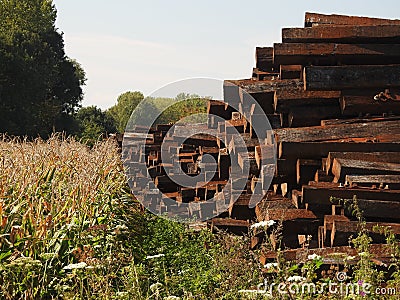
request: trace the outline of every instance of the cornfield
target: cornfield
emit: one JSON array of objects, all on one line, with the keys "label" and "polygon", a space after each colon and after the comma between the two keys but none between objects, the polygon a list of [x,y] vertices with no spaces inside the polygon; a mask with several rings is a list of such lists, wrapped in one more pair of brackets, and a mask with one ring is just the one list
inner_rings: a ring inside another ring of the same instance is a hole
[{"label": "cornfield", "polygon": [[[133,216],[137,207],[128,205],[132,200],[126,188],[126,182],[116,144],[111,140],[99,142],[91,149],[71,138],[66,139],[56,135],[45,141],[40,139],[29,141],[3,136],[0,140],[0,292],[0,298],[11,299],[49,298],[52,294],[60,295],[60,288],[65,290],[69,285],[59,286],[72,263],[79,263],[83,266],[93,267],[101,264],[98,258],[106,258],[118,244],[115,240],[127,221],[126,212],[133,211]],[[135,226],[135,222],[129,219],[130,226]]]}]

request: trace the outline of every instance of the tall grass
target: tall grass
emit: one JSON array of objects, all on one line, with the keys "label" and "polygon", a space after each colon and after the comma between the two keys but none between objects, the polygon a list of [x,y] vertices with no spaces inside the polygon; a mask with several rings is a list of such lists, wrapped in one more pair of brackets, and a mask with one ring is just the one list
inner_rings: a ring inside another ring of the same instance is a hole
[{"label": "tall grass", "polygon": [[[1,283],[0,296],[7,299],[48,297],[52,294],[59,294],[56,290],[64,273],[68,271],[68,264],[80,262],[93,267],[99,264],[94,257],[106,258],[105,253],[119,244],[109,238],[118,235],[117,228],[124,228],[126,220],[121,211],[122,206],[132,200],[126,189],[125,178],[116,144],[110,140],[98,143],[91,149],[71,138],[65,139],[55,136],[46,141],[40,140],[28,141],[3,136],[0,141],[0,253]],[[136,209],[134,204],[126,209]],[[138,223],[130,220],[131,225]]]}]

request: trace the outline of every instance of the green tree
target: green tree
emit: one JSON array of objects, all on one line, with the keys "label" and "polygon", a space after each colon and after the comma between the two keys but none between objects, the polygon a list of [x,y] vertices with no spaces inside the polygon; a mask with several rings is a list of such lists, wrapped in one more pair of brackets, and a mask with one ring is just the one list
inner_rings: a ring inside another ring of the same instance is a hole
[{"label": "green tree", "polygon": [[158,98],[154,99],[154,103],[162,106],[162,113],[156,121],[157,124],[172,123],[176,123],[184,117],[186,122],[196,123],[199,122],[206,122],[208,118],[204,115],[196,115],[199,114],[205,114],[207,111],[207,98],[203,98],[195,94],[181,93],[174,98],[164,98],[160,99]]},{"label": "green tree", "polygon": [[114,121],[108,114],[104,112],[99,108],[98,109],[96,106],[82,107],[77,113],[75,117],[78,126],[78,130],[77,137],[90,146],[92,146],[96,141],[110,133],[115,133],[117,130],[115,126]]},{"label": "green tree", "polygon": [[108,110],[107,113],[112,116],[115,121],[117,129],[120,133],[124,132],[127,124],[134,110],[137,106],[144,98],[143,93],[136,91],[134,92],[126,92],[120,95],[117,100],[117,103]]},{"label": "green tree", "polygon": [[57,12],[51,0],[0,0],[0,132],[8,132],[9,134],[34,136],[39,135],[46,136],[54,130],[62,130],[66,128],[71,115],[75,113],[83,97],[81,86],[85,83],[85,73],[78,63],[68,58],[65,53],[62,33],[58,32],[55,26]]}]

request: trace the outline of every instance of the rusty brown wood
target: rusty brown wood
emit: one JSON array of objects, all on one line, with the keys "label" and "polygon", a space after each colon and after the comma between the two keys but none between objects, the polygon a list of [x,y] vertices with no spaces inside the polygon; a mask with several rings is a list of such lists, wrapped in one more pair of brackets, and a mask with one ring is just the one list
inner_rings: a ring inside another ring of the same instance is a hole
[{"label": "rusty brown wood", "polygon": [[349,65],[345,66],[306,66],[304,69],[304,88],[307,90],[339,90],[359,88],[370,88],[372,87],[381,88],[400,87],[400,65],[393,64],[395,65],[381,65],[377,66],[371,65],[363,65],[353,66]]},{"label": "rusty brown wood", "polygon": [[277,143],[282,142],[309,142],[322,141],[337,140],[349,138],[359,138],[379,136],[383,132],[391,135],[400,133],[400,121],[394,121],[372,122],[356,124],[321,126],[317,126],[297,128],[289,128],[277,129],[274,131],[275,135],[275,139]]},{"label": "rusty brown wood", "polygon": [[[385,220],[391,219],[392,220],[400,220],[399,209],[400,211],[400,203],[397,201],[368,200],[365,199],[357,199],[357,204],[360,209],[363,213],[363,217],[368,218],[378,219]],[[345,213],[349,216],[353,216],[353,212],[347,208]],[[348,202],[349,208],[353,201],[353,200],[349,198]]]},{"label": "rusty brown wood", "polygon": [[325,171],[321,170],[317,170],[315,174],[314,181],[319,182],[332,182],[334,180],[334,176],[330,175],[327,175]]},{"label": "rusty brown wood", "polygon": [[256,68],[260,70],[269,72],[273,71],[273,65],[274,67],[273,60],[273,47],[256,47],[255,56],[256,64]]},{"label": "rusty brown wood", "polygon": [[400,164],[390,163],[385,162],[365,161],[361,159],[359,160],[339,158],[335,158],[333,162],[332,169],[332,173],[335,177],[334,182],[339,182],[344,183],[346,175],[386,175],[391,175],[400,174]]},{"label": "rusty brown wood", "polygon": [[317,219],[317,217],[312,211],[304,209],[266,209],[261,215],[257,215],[258,220],[262,219],[265,221],[273,220],[276,221],[283,221],[301,219]]},{"label": "rusty brown wood", "polygon": [[287,89],[300,88],[304,86],[303,82],[297,79],[289,80],[274,80],[256,81],[249,79],[245,79],[241,80],[232,80],[224,81],[233,84],[243,89],[248,93],[252,94],[255,93],[272,93],[279,89]]},{"label": "rusty brown wood", "polygon": [[301,209],[299,208],[303,208],[302,205],[302,192],[298,190],[294,190],[293,188],[292,193],[292,202],[296,208]]},{"label": "rusty brown wood", "polygon": [[255,147],[255,157],[258,168],[260,169],[262,165],[274,163],[275,161],[275,157],[276,151],[273,145],[260,145]]},{"label": "rusty brown wood", "polygon": [[300,79],[301,81],[303,67],[301,66],[303,65],[293,64],[288,64],[284,65],[280,65],[280,73],[279,78],[283,80],[284,79]]},{"label": "rusty brown wood", "polygon": [[[292,200],[282,196],[283,195],[275,195],[271,192],[268,192],[268,194],[267,199],[262,200],[261,202],[256,205],[255,212],[257,216],[262,216],[265,211],[272,209],[283,209],[285,210],[290,209],[294,209],[296,208],[293,204]],[[262,219],[257,220],[262,222]]]},{"label": "rusty brown wood", "polygon": [[353,139],[343,139],[342,141],[328,142],[285,142],[279,143],[278,156],[280,158],[305,158],[316,159],[328,156],[329,152],[363,152],[361,151],[370,152],[400,152],[400,145],[399,140],[395,137],[392,142],[384,142],[362,141],[353,142]]},{"label": "rusty brown wood", "polygon": [[334,105],[339,103],[341,92],[339,91],[306,91],[303,89],[288,89],[286,90],[277,90],[274,95],[274,109],[278,112],[283,112],[288,113],[293,107],[302,106],[309,106],[314,105],[319,106],[330,105]]},{"label": "rusty brown wood", "polygon": [[316,171],[321,167],[321,160],[302,159],[298,159],[296,165],[296,173],[297,183],[301,185],[306,184],[310,181],[314,180]]},{"label": "rusty brown wood", "polygon": [[341,109],[343,116],[349,117],[353,116],[357,116],[361,114],[365,114],[380,115],[386,113],[400,114],[400,101],[396,100],[380,101],[374,100],[374,97],[364,96],[343,96],[340,100]]},{"label": "rusty brown wood", "polygon": [[339,184],[333,183],[317,183],[313,182],[306,186],[303,186],[302,192],[303,196],[303,202],[309,204],[309,209],[314,210],[314,209],[329,210],[332,204],[331,197],[343,199],[351,199],[355,196],[359,199],[385,201],[389,201],[393,202],[400,201],[400,190],[382,190],[378,189],[356,188],[339,187]]},{"label": "rusty brown wood", "polygon": [[335,125],[352,124],[356,123],[377,122],[395,120],[400,120],[400,116],[384,116],[380,117],[374,116],[372,117],[354,118],[338,119],[322,120],[321,122],[321,126]]},{"label": "rusty brown wood", "polygon": [[387,184],[390,189],[400,189],[400,175],[347,175],[345,179],[345,182],[349,184],[351,186],[358,186],[371,187],[374,185],[377,187],[384,186],[384,188]]},{"label": "rusty brown wood", "polygon": [[288,123],[289,127],[299,127],[320,126],[321,120],[331,118],[336,118],[341,116],[341,113],[339,103],[335,103],[337,104],[322,106],[312,106],[294,107],[290,109],[288,116]]},{"label": "rusty brown wood", "polygon": [[335,26],[317,26],[310,28],[282,28],[282,43],[319,43],[321,42],[326,43],[392,43],[396,44],[400,42],[400,25],[388,25],[366,26],[342,26],[339,25]]},{"label": "rusty brown wood", "polygon": [[322,14],[318,13],[306,12],[305,15],[305,27],[319,26],[324,25],[324,26],[335,25],[358,25],[365,26],[388,25],[400,25],[400,20],[392,19],[372,18],[368,17],[354,16],[341,15],[333,14],[327,15],[329,14]]},{"label": "rusty brown wood", "polygon": [[276,43],[274,46],[274,60],[276,64],[287,65],[296,65],[305,66],[309,65],[320,66],[332,66],[340,64],[353,65],[383,65],[400,63],[400,44],[348,44],[326,43]]},{"label": "rusty brown wood", "polygon": [[325,215],[324,218],[324,235],[326,236],[328,235],[328,231],[332,231],[332,228],[334,221],[350,221],[350,219],[348,217],[340,215]]},{"label": "rusty brown wood", "polygon": [[215,218],[210,221],[210,225],[212,232],[214,228],[215,227],[223,229],[230,229],[235,231],[236,228],[236,230],[248,232],[249,226],[249,222],[245,220],[238,220],[226,218]]},{"label": "rusty brown wood", "polygon": [[335,225],[336,232],[348,232],[357,233],[362,229],[363,229],[369,232],[377,232],[376,227],[382,227],[386,228],[395,234],[400,234],[400,224],[398,223],[376,222],[366,222],[362,224],[359,223],[361,222],[356,221],[342,220],[337,219],[333,220],[333,222],[334,227]]},{"label": "rusty brown wood", "polygon": [[252,77],[252,79],[257,80],[272,80],[278,78],[279,74],[280,73],[272,72],[266,72],[261,70],[257,68],[253,68]]},{"label": "rusty brown wood", "polygon": [[328,175],[331,170],[334,159],[338,158],[339,159],[361,160],[365,161],[376,162],[399,163],[400,163],[400,152],[330,152],[326,160],[325,169]]},{"label": "rusty brown wood", "polygon": [[[361,225],[358,221],[352,221],[334,220],[332,224],[331,235],[331,246],[339,246],[342,242],[342,245],[347,243],[350,236],[358,234],[362,230],[371,233],[378,233],[375,229],[377,226],[386,228],[395,234],[400,234],[400,224],[395,223],[373,222],[366,222]],[[385,240],[382,234],[379,240],[384,242]]]}]

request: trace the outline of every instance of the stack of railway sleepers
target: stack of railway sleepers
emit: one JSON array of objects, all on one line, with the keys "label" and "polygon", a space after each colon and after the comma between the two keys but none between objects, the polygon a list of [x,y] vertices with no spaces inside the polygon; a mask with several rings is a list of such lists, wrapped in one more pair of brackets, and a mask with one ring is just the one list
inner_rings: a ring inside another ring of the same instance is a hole
[{"label": "stack of railway sleepers", "polygon": [[[356,205],[361,210],[366,221],[365,228],[371,235],[376,246],[373,254],[377,259],[388,260],[382,245],[385,241],[384,236],[376,231],[376,225],[390,227],[395,234],[399,234],[400,165],[399,160],[400,142],[400,20],[306,13],[304,28],[283,28],[282,33],[282,42],[269,47],[256,47],[256,65],[251,79],[224,81],[229,93],[235,100],[225,99],[231,106],[240,108],[238,101],[248,95],[255,99],[270,120],[274,133],[273,140],[267,137],[264,144],[254,150],[257,166],[261,166],[268,155],[268,147],[277,146],[277,161],[274,178],[270,190],[271,195],[258,204],[255,211],[258,222],[275,220],[276,224],[265,230],[254,232],[251,248],[255,248],[268,234],[271,242],[278,226],[282,237],[280,247],[285,248],[298,248],[302,250],[287,250],[287,256],[295,260],[303,249],[333,247],[314,253],[329,253],[337,250],[350,255],[355,249],[339,248],[349,245],[349,236],[356,236],[360,228],[351,208]],[[276,199],[279,194],[286,206],[276,208]],[[274,251],[262,257],[263,262],[275,257]],[[251,111],[244,117],[250,121],[257,112]],[[263,167],[260,167],[260,178],[255,180],[263,180]],[[232,84],[241,88],[235,90]]]},{"label": "stack of railway sleepers", "polygon": [[[161,204],[150,191],[146,196],[145,203],[155,211],[162,213],[175,209],[184,209],[183,203],[195,203],[187,213],[194,218],[201,218],[211,210],[217,217],[208,222],[212,230],[221,229],[240,234],[252,232],[251,247],[256,248],[268,237],[272,250],[262,253],[261,263],[276,259],[276,249],[281,248],[285,258],[300,261],[304,260],[304,253],[322,255],[327,263],[343,263],[344,259],[329,257],[332,252],[357,258],[356,250],[348,246],[349,237],[357,235],[360,227],[351,208],[359,207],[365,220],[364,230],[370,232],[373,242],[371,252],[377,262],[386,263],[390,255],[384,245],[384,236],[375,229],[377,225],[388,227],[396,234],[400,234],[400,90],[400,20],[395,20],[306,13],[304,28],[287,28],[282,30],[282,42],[269,47],[256,47],[256,63],[250,79],[224,81],[224,101],[209,100],[207,110],[209,116],[206,124],[175,125],[158,125],[152,128],[136,128],[135,134],[126,134],[123,142],[129,146],[124,156],[135,160],[129,166],[129,172],[138,182],[150,174],[154,184],[164,194]],[[264,114],[269,118],[273,132],[257,133],[263,136],[257,136],[254,127]],[[196,176],[202,174],[195,186],[185,187],[175,183],[185,175]],[[260,107],[246,107],[245,99],[250,96],[256,100]],[[254,193],[263,199],[256,206],[250,205]],[[206,202],[214,197],[225,200],[224,205]],[[146,145],[138,145],[135,141],[146,139]],[[175,200],[175,204],[168,203],[167,198]],[[273,148],[277,150],[276,165]],[[195,134],[207,130],[210,134]],[[268,178],[272,175],[273,179],[270,186]]]}]

